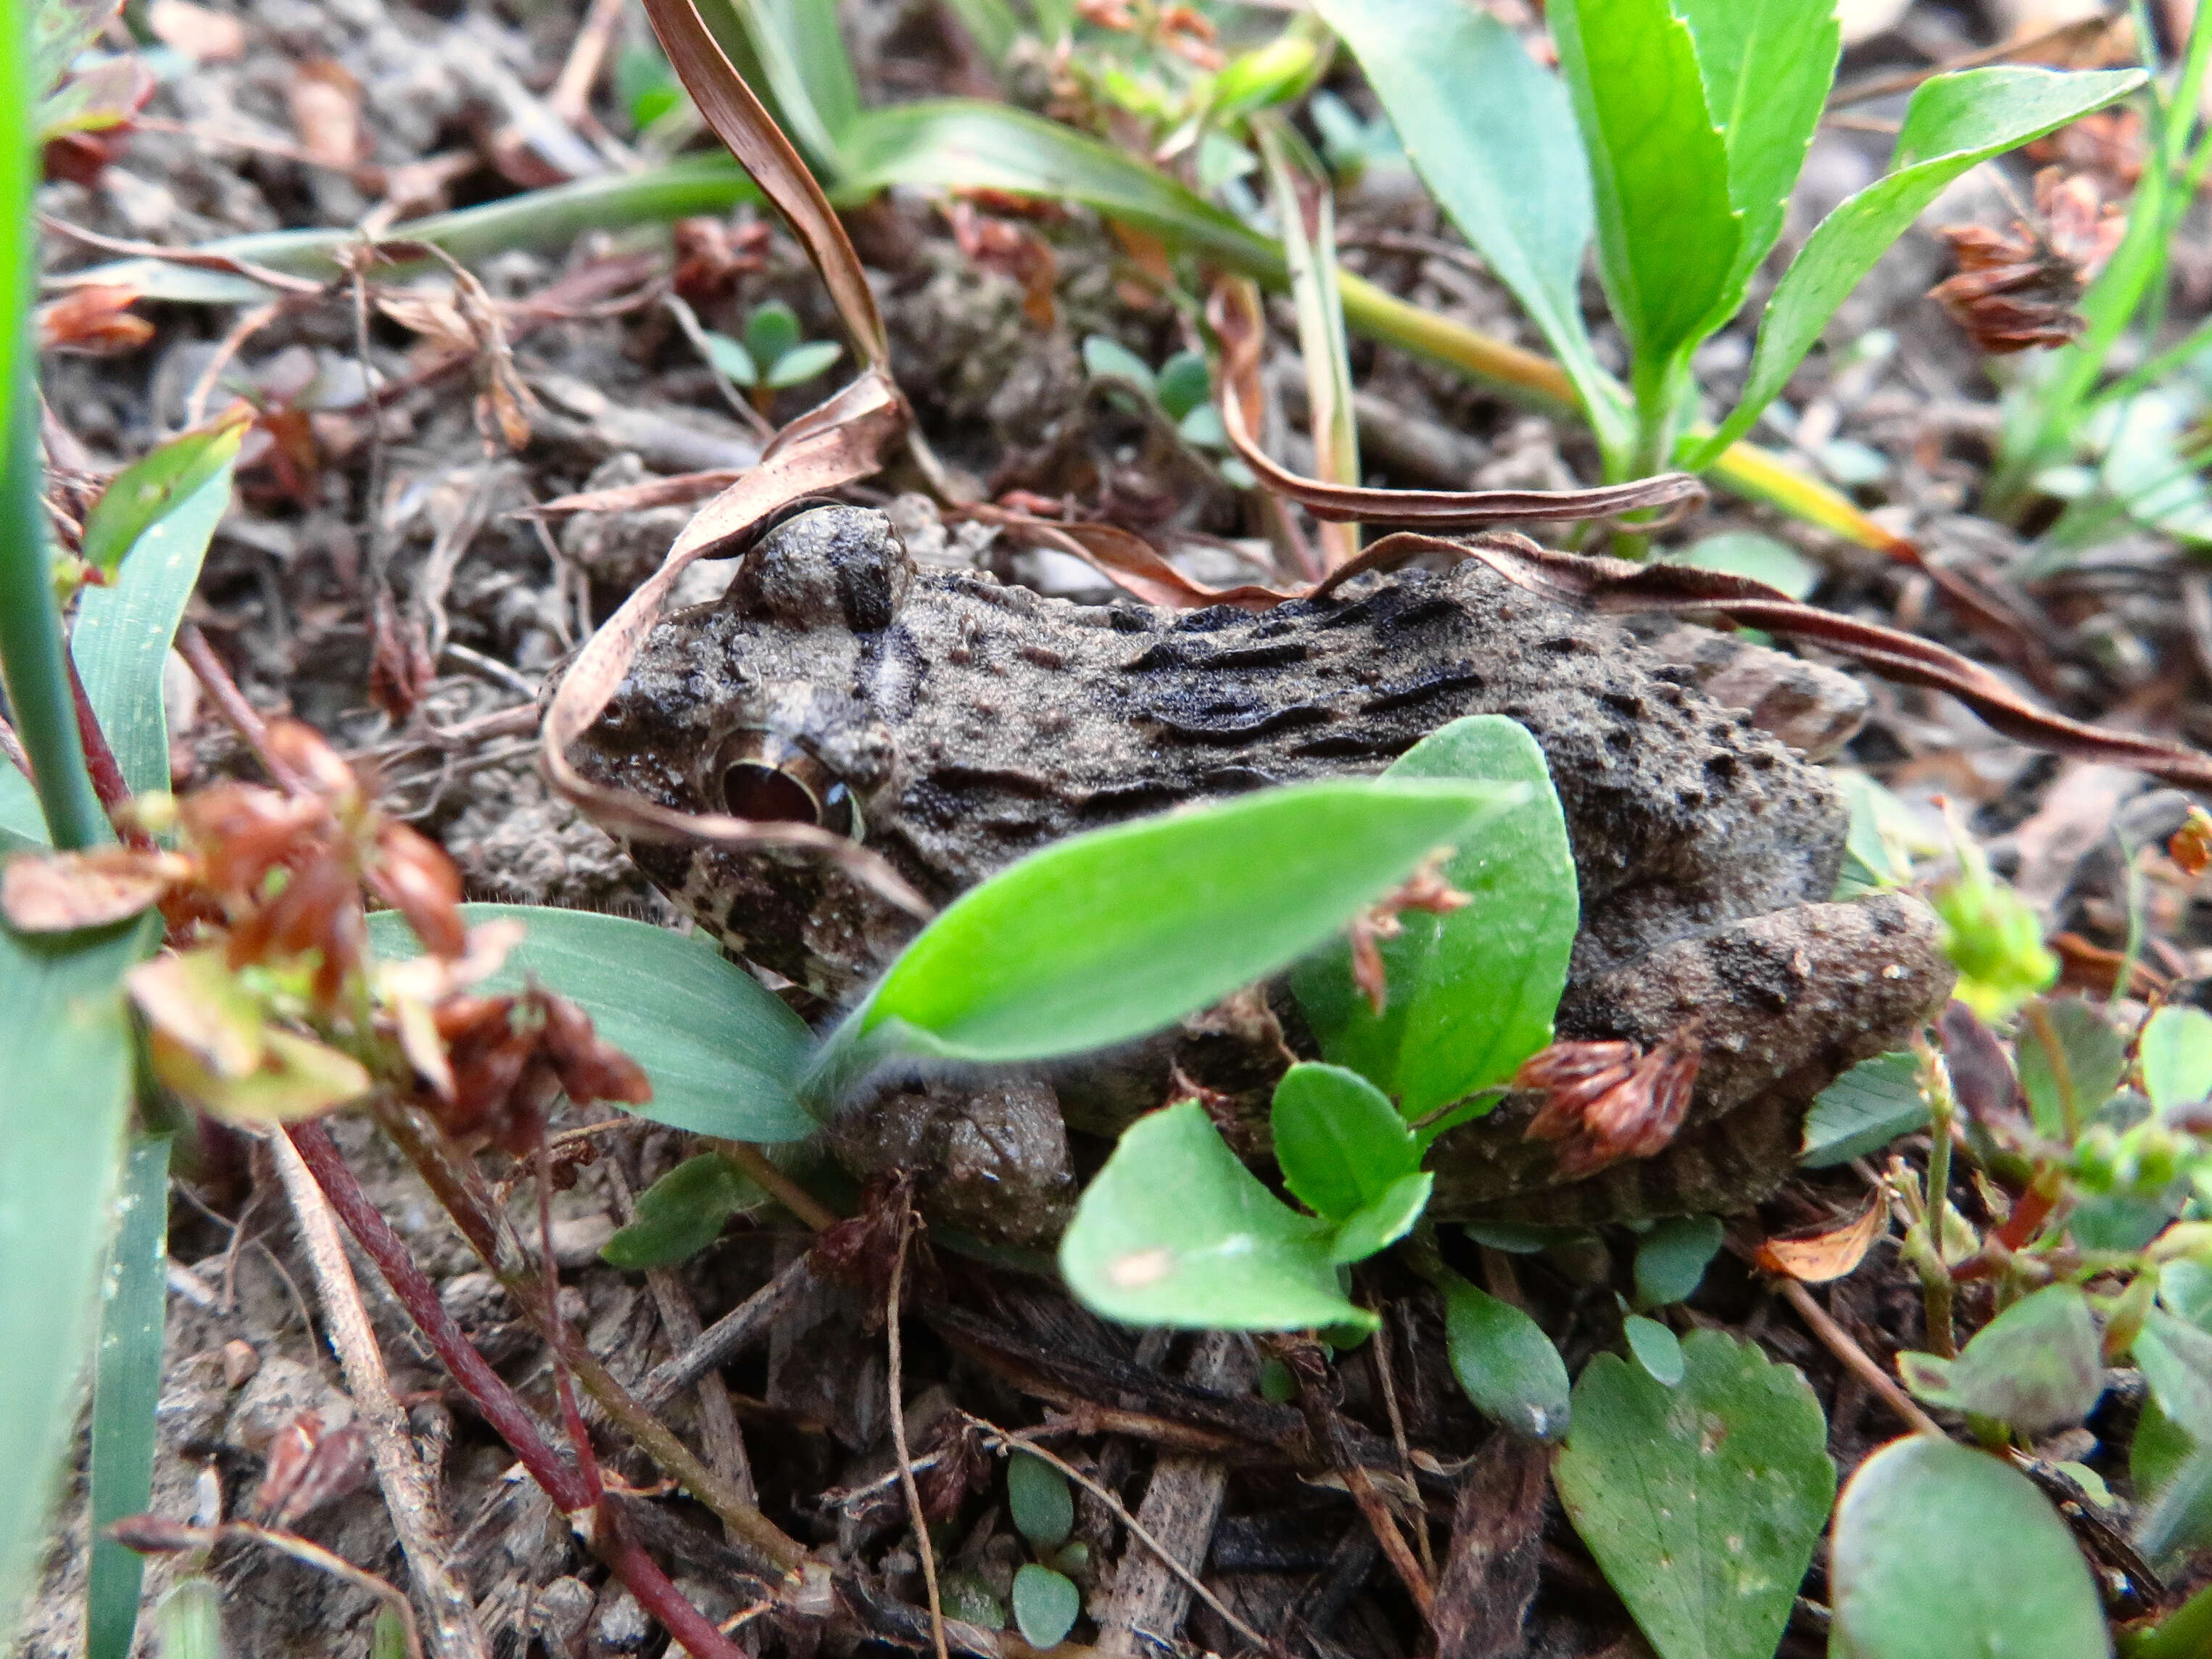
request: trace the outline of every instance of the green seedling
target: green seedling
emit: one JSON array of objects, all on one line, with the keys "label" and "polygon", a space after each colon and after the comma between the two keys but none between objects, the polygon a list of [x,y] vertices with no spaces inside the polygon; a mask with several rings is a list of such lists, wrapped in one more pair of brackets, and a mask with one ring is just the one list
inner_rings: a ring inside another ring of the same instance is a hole
[{"label": "green seedling", "polygon": [[703,335],[714,368],[736,386],[749,392],[755,405],[765,412],[778,392],[802,386],[825,373],[842,356],[843,347],[833,341],[805,341],[797,313],[782,301],[769,301],[750,314],[743,341],[711,331]]},{"label": "green seedling", "polygon": [[1107,336],[1093,335],[1084,341],[1083,359],[1091,381],[1111,388],[1109,394],[1128,412],[1148,412],[1232,487],[1242,489],[1255,488],[1256,481],[1248,467],[1231,453],[1225,429],[1214,399],[1212,372],[1204,353],[1188,350],[1175,353],[1155,370],[1134,353]]}]

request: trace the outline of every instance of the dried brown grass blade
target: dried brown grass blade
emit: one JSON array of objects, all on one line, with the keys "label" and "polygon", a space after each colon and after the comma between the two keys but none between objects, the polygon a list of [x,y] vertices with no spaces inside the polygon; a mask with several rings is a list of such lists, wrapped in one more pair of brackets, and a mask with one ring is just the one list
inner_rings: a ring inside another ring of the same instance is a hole
[{"label": "dried brown grass blade", "polygon": [[787,427],[757,465],[706,506],[678,539],[661,568],[625,600],[576,656],[551,701],[544,723],[542,764],[553,787],[610,830],[642,841],[703,841],[730,846],[793,848],[817,854],[910,913],[926,919],[932,908],[880,854],[817,826],[795,823],[757,823],[726,815],[681,813],[585,779],[570,765],[565,750],[600,714],[665,608],[683,571],[698,558],[729,547],[790,502],[841,486],[879,470],[883,453],[905,430],[906,407],[887,377],[872,370],[828,402]]},{"label": "dried brown grass blade", "polygon": [[1300,503],[1318,520],[1445,529],[1474,528],[1513,521],[1586,521],[1653,508],[1675,508],[1668,520],[1637,526],[1641,531],[1657,529],[1703,502],[1708,495],[1702,483],[1687,473],[1668,473],[1618,486],[1571,491],[1418,491],[1370,489],[1327,483],[1290,471],[1274,462],[1255,441],[1263,403],[1259,358],[1264,335],[1257,286],[1244,278],[1218,286],[1209,306],[1209,318],[1223,347],[1223,422],[1232,447],[1268,489]]},{"label": "dried brown grass blade", "polygon": [[716,469],[701,472],[649,479],[635,484],[571,494],[514,510],[509,517],[552,519],[580,513],[622,513],[672,505],[686,505],[712,497],[734,484],[744,473],[740,469]]},{"label": "dried brown grass blade", "polygon": [[859,258],[820,185],[731,62],[689,0],[643,0],[645,10],[670,60],[702,116],[753,178],[802,242],[833,297],[864,368],[888,371],[888,337]]},{"label": "dried brown grass blade", "polygon": [[2030,702],[1988,669],[1929,641],[1792,600],[1778,591],[1744,578],[1674,563],[1640,564],[1547,550],[1522,537],[1496,533],[1455,540],[1408,532],[1384,537],[1314,590],[1319,598],[1364,571],[1390,568],[1424,554],[1481,560],[1510,580],[1562,604],[1587,611],[1711,612],[1736,623],[1813,640],[1890,679],[1947,693],[1967,705],[1990,727],[2021,742],[2057,753],[2130,767],[2185,788],[2212,788],[2212,757],[2181,744],[2108,730],[2070,719]]},{"label": "dried brown grass blade", "polygon": [[960,509],[966,517],[1000,526],[1023,540],[1051,547],[1085,561],[1122,588],[1146,603],[1171,610],[1223,605],[1259,612],[1308,592],[1309,588],[1278,589],[1255,584],[1216,588],[1184,574],[1135,532],[1109,523],[1057,521],[977,502]]}]

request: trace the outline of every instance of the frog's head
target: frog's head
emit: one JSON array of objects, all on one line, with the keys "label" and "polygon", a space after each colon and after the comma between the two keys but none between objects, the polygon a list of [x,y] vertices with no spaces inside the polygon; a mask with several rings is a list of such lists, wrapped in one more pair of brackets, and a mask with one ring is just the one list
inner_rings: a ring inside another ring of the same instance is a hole
[{"label": "frog's head", "polygon": [[[866,842],[872,800],[894,783],[896,743],[878,702],[901,675],[890,635],[915,576],[915,566],[885,515],[866,508],[814,506],[775,526],[745,552],[722,599],[667,617],[651,631],[601,716],[573,748],[572,758],[585,775],[687,814],[726,814],[760,822],[802,822]],[[638,843],[629,848],[647,873],[704,927],[776,970],[824,990],[867,972],[884,954],[880,930],[905,931],[820,858],[787,850]],[[811,937],[828,927],[838,939]]]}]

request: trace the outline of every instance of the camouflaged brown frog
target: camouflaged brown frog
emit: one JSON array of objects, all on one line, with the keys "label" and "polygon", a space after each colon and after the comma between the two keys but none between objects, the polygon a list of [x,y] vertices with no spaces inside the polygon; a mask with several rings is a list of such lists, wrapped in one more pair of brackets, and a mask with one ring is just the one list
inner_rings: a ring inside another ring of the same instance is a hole
[{"label": "camouflaged brown frog", "polygon": [[[1468,714],[1504,714],[1528,727],[1547,756],[1572,842],[1583,910],[1558,1032],[1657,1044],[1695,1018],[1704,1054],[1685,1124],[1665,1152],[1564,1182],[1550,1146],[1522,1139],[1534,1103],[1516,1100],[1437,1142],[1436,1213],[1595,1220],[1746,1206],[1788,1174],[1810,1099],[1851,1063],[1899,1045],[1941,1006],[1951,980],[1926,907],[1902,894],[1832,903],[1849,815],[1826,775],[1624,631],[1528,593],[1480,562],[1360,578],[1329,597],[1260,611],[1075,605],[967,571],[916,567],[883,514],[835,506],[789,519],[745,554],[723,599],[663,620],[573,759],[584,775],[677,810],[810,821],[861,839],[939,903],[1051,840],[1189,802],[1319,776],[1375,775],[1430,731]],[[951,1218],[1007,1234],[1048,1237],[1073,1189],[1054,1096],[1137,1110],[1165,1099],[1167,1042],[1040,1079],[931,1082],[884,1097],[831,1128],[839,1153],[858,1166],[922,1165]],[[795,852],[638,844],[630,850],[646,873],[726,946],[829,1002],[848,1000],[915,931],[913,921],[840,870]]]}]

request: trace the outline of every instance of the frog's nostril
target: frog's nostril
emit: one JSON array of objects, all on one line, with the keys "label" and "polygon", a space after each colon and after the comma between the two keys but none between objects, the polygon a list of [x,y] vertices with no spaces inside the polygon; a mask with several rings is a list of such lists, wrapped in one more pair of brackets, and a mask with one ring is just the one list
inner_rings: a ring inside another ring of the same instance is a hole
[{"label": "frog's nostril", "polygon": [[787,773],[758,762],[749,761],[732,764],[724,772],[722,787],[726,809],[734,816],[755,821],[778,821],[819,823],[820,805],[808,787]]}]

